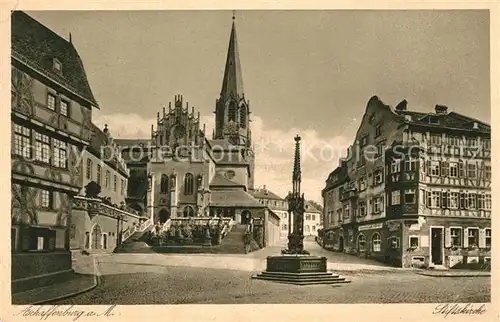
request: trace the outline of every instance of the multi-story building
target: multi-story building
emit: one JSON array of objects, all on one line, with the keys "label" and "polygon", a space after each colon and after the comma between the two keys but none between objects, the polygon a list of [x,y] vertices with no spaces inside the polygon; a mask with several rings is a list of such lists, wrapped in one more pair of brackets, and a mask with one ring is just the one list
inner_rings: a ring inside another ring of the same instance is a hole
[{"label": "multi-story building", "polygon": [[314,237],[318,236],[318,232],[322,227],[321,220],[322,212],[309,202],[306,202],[305,207],[304,205],[305,210],[304,215],[304,236],[314,236]]},{"label": "multi-story building", "polygon": [[280,238],[287,238],[289,233],[288,203],[287,201],[271,191],[270,192],[265,185],[261,188],[255,189],[253,192],[253,196],[261,203],[266,206],[277,215],[280,219]]},{"label": "multi-story building", "polygon": [[[72,250],[79,250],[112,252],[121,242],[121,234],[128,229],[131,229],[134,224],[138,224],[141,219],[140,213],[126,205],[127,187],[127,181],[129,177],[129,172],[118,147],[114,142],[106,125],[103,131],[96,126],[92,124],[92,138],[89,146],[83,151],[81,161],[84,166],[83,177],[83,186],[78,197],[75,197],[74,209],[72,217],[70,240]],[[99,187],[97,194],[92,191],[92,185]],[[96,211],[89,209],[89,204],[94,207]]]},{"label": "multi-story building", "polygon": [[[264,184],[263,188],[255,189],[253,195],[260,202],[265,205],[273,212],[279,216],[280,220],[280,238],[287,238],[290,232],[289,228],[293,230],[293,225],[290,220],[288,210],[289,205],[287,199],[279,197],[278,195],[267,189]],[[316,208],[312,203],[307,201],[304,206],[305,210],[304,215],[304,236],[318,236],[318,230],[322,229],[321,218],[321,211]]]},{"label": "multi-story building", "polygon": [[14,292],[53,281],[71,272],[70,231],[73,196],[79,193],[83,183],[82,166],[80,158],[81,152],[91,141],[91,117],[92,109],[98,106],[88,82],[82,62],[71,40],[67,41],[21,11],[14,11],[11,16],[12,21],[11,36],[11,92],[12,96],[11,109],[12,139],[11,162],[12,180],[11,246],[12,254],[12,288]]},{"label": "multi-story building", "polygon": [[491,259],[491,200],[490,125],[455,112],[449,112],[446,106],[436,105],[435,110],[429,113],[409,111],[405,99],[394,108],[386,105],[375,96],[370,99],[353,145],[349,149],[347,158],[328,177],[323,194],[325,209],[324,243],[338,251],[353,253],[402,266],[452,267],[458,264],[483,263]]}]

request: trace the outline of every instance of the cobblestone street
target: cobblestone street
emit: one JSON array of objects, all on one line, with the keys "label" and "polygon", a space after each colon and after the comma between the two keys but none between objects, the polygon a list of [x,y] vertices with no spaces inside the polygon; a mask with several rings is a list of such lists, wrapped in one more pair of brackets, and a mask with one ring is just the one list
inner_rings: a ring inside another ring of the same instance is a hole
[{"label": "cobblestone street", "polygon": [[[278,246],[247,255],[220,256],[212,255],[182,255],[136,254],[132,256],[111,255],[99,257],[100,284],[95,290],[54,304],[171,304],[194,303],[240,304],[247,303],[395,303],[474,302],[490,302],[490,277],[437,277],[421,276],[410,270],[404,270],[387,267],[348,255],[332,253],[321,249],[313,243],[308,243],[308,247],[314,255],[328,255],[330,267],[341,266],[340,274],[353,282],[349,284],[336,285],[296,286],[251,279],[251,274],[259,271],[265,257],[279,250]],[[337,259],[340,263],[331,263]]]}]

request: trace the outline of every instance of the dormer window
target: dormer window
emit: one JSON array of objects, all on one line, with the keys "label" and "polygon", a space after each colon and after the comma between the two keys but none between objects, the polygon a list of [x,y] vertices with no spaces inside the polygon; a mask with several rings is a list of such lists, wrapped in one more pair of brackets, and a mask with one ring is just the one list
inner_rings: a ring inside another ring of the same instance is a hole
[{"label": "dormer window", "polygon": [[53,70],[58,73],[62,73],[62,65],[60,61],[56,58],[54,58],[53,61]]},{"label": "dormer window", "polygon": [[430,115],[428,121],[429,119],[429,123],[432,124],[439,124],[439,118],[436,116]]}]

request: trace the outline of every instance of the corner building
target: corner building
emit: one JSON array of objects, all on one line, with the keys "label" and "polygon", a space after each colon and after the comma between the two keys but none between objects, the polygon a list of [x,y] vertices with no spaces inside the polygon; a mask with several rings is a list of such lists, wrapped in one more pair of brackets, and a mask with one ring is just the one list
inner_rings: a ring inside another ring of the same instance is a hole
[{"label": "corner building", "polygon": [[432,113],[409,111],[405,99],[394,108],[386,105],[374,96],[369,101],[353,146],[349,148],[348,155],[328,177],[323,193],[325,209],[324,247],[375,259],[403,267],[456,267],[470,265],[482,265],[491,259],[491,132],[490,125],[455,112],[449,112],[446,106],[437,105]]},{"label": "corner building", "polygon": [[11,15],[12,26],[11,69],[11,163],[12,183],[11,224],[12,291],[16,292],[51,283],[68,275],[72,271],[70,248],[70,231],[73,197],[79,193],[83,183],[82,166],[80,159],[81,151],[90,144],[92,128],[91,119],[92,109],[98,107],[88,82],[82,62],[72,42],[62,38],[23,12],[14,10]]}]

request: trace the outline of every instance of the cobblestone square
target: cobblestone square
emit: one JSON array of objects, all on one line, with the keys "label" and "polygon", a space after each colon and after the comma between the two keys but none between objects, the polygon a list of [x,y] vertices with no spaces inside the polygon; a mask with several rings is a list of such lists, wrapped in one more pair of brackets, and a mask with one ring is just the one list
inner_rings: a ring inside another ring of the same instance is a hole
[{"label": "cobblestone square", "polygon": [[96,289],[73,298],[57,302],[56,304],[124,304],[199,304],[203,303],[226,304],[272,303],[277,304],[310,303],[332,304],[339,303],[405,303],[490,302],[490,278],[481,276],[475,277],[434,277],[418,275],[413,271],[388,267],[349,255],[330,252],[322,249],[314,243],[308,242],[307,246],[316,255],[328,256],[330,270],[336,266],[343,268],[334,271],[352,282],[350,284],[334,285],[298,286],[251,279],[251,275],[261,270],[265,257],[272,253],[276,253],[279,247],[272,247],[246,256],[135,254],[129,255],[123,254],[97,257],[99,264],[100,284]]}]

